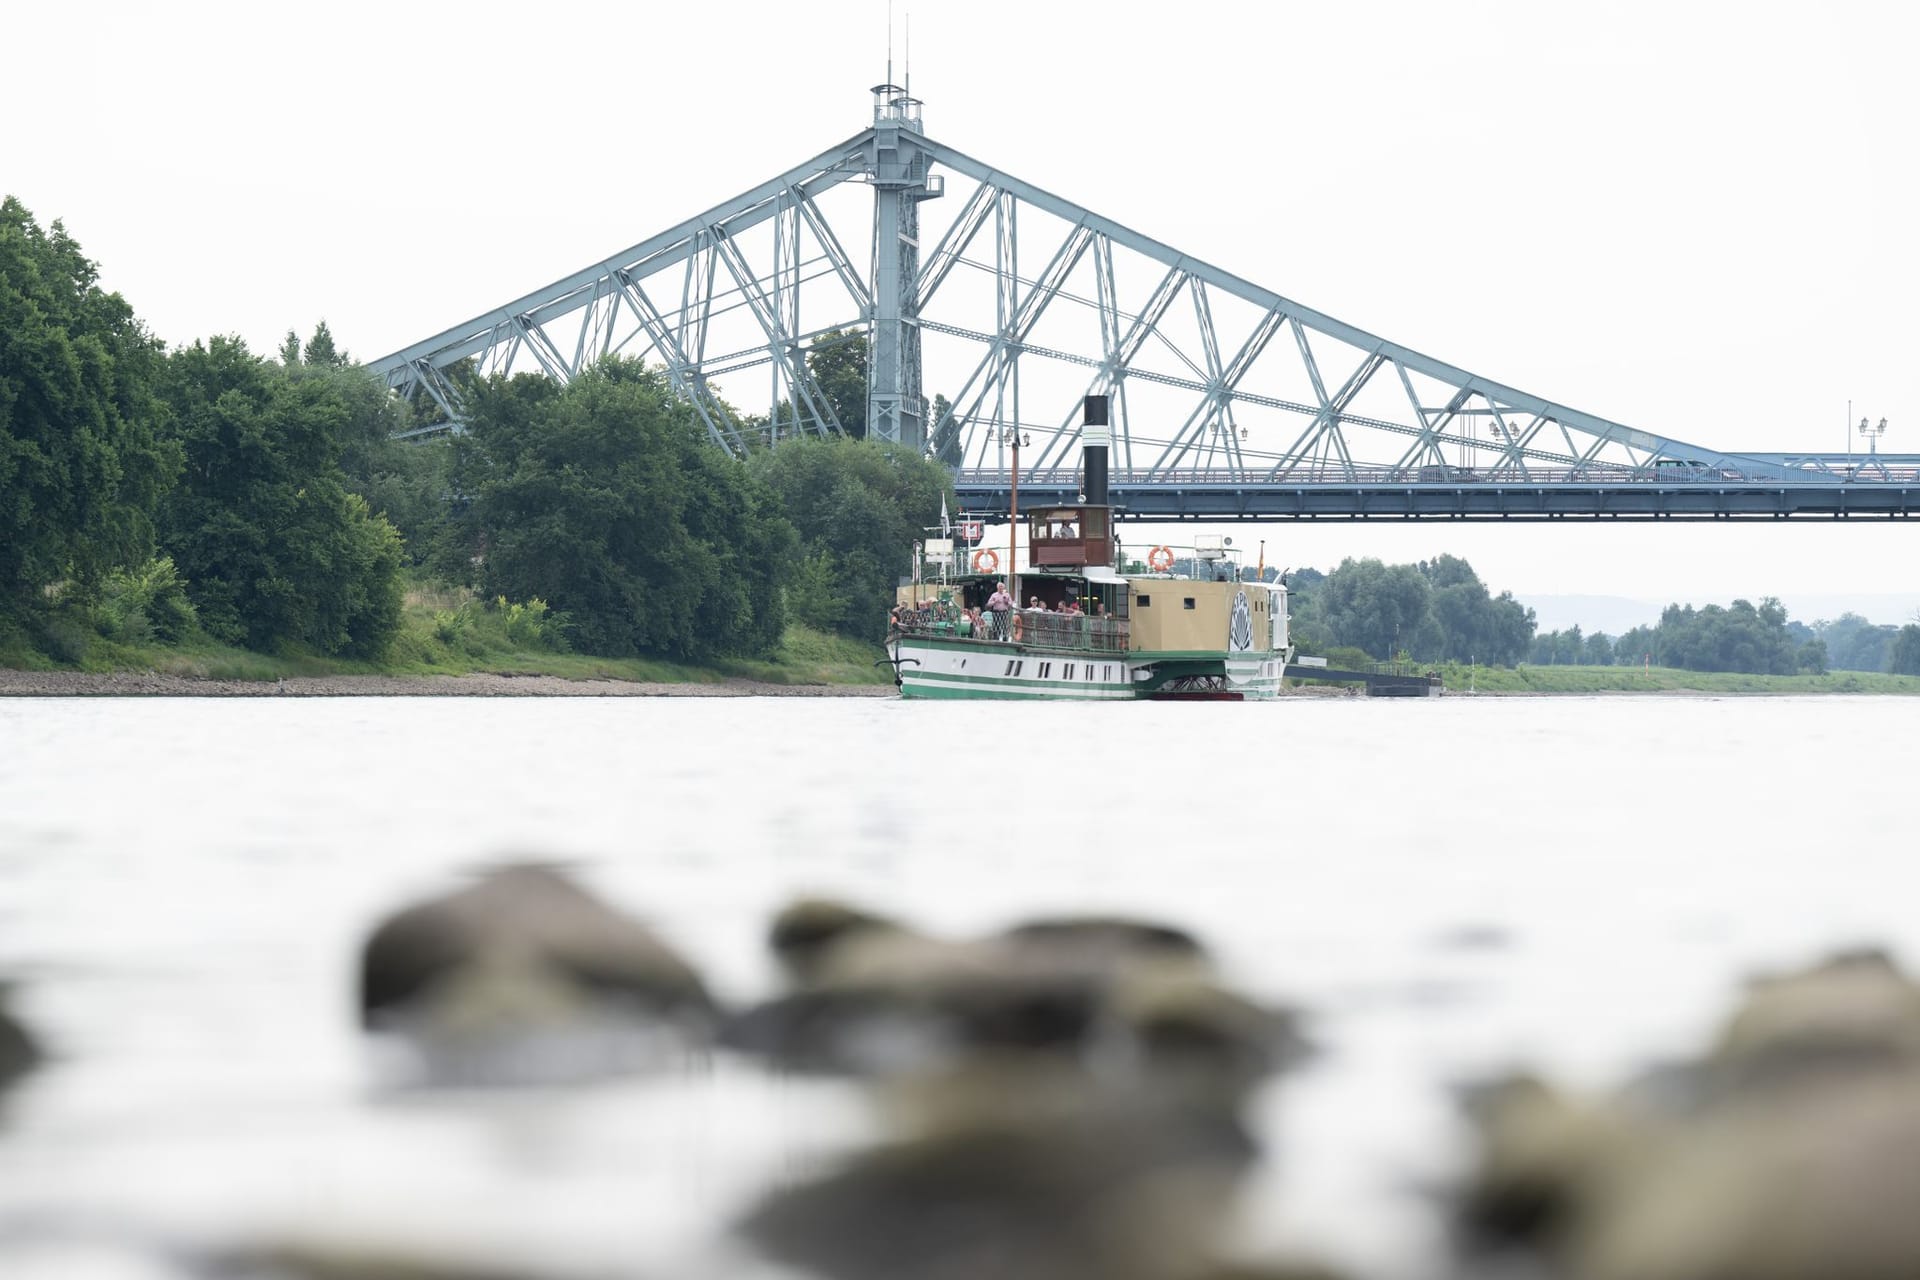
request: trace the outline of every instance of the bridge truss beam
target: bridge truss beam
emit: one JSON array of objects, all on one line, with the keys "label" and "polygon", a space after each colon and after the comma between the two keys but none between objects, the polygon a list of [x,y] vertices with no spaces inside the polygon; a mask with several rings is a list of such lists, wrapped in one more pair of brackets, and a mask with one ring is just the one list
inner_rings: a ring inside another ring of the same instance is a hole
[{"label": "bridge truss beam", "polygon": [[[1088,392],[1111,396],[1115,481],[1136,514],[1210,518],[1373,515],[1467,519],[1557,518],[1572,511],[1605,518],[1773,518],[1904,513],[1914,461],[1718,450],[1614,422],[1486,378],[1310,309],[925,136],[918,102],[888,84],[877,88],[872,127],[781,175],[600,263],[374,363],[391,387],[457,424],[467,376],[529,370],[567,380],[606,355],[637,354],[658,365],[714,443],[736,454],[798,436],[853,431],[932,451],[956,467],[963,492],[991,507],[1013,432],[1022,436],[1034,486],[1065,482],[1077,462],[1077,407]],[[824,384],[814,357],[864,337],[869,355],[865,410]],[[1859,493],[1876,484],[1890,493],[1863,506]]]}]

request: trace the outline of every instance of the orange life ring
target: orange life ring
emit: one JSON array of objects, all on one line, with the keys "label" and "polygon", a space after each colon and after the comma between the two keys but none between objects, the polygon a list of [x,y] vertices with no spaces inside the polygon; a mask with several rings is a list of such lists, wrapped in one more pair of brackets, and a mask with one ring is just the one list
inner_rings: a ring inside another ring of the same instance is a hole
[{"label": "orange life ring", "polygon": [[1171,549],[1165,546],[1156,546],[1150,551],[1147,558],[1148,567],[1155,572],[1168,572],[1172,569],[1174,562],[1174,555]]},{"label": "orange life ring", "polygon": [[982,549],[975,552],[972,558],[972,566],[975,571],[989,574],[997,572],[999,565],[999,558],[996,551],[992,549]]}]

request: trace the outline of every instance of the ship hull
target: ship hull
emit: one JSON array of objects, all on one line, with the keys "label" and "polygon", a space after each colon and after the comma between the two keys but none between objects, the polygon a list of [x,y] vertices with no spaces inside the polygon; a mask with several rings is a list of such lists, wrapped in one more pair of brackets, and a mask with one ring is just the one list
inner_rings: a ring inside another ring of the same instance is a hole
[{"label": "ship hull", "polygon": [[1066,700],[1070,701],[1169,700],[1267,700],[1281,695],[1285,656],[1217,653],[1155,654],[1052,649],[1013,642],[905,635],[888,643],[903,698]]},{"label": "ship hull", "polygon": [[903,635],[890,643],[889,651],[895,662],[903,698],[1013,698],[1035,700],[1133,700],[1138,696],[1126,654],[1043,649],[1016,643]]}]

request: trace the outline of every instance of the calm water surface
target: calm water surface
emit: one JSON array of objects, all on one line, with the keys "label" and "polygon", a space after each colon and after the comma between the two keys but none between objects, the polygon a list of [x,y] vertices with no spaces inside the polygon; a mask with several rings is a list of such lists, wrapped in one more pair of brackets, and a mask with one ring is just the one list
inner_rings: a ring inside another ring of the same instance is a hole
[{"label": "calm water surface", "polygon": [[1457,699],[1425,702],[1302,698],[1276,705],[1029,706],[828,699],[0,700],[0,973],[23,984],[14,1004],[57,1056],[0,1104],[0,1275],[177,1278],[202,1251],[264,1239],[328,1239],[540,1264],[581,1274],[777,1275],[728,1247],[722,1225],[762,1191],[806,1176],[873,1131],[861,1094],[836,1085],[773,1080],[737,1062],[559,1093],[437,1095],[386,1089],[350,1007],[355,948],[379,915],[482,861],[529,854],[568,859],[605,897],[652,922],[734,1000],[773,988],[759,940],[770,912],[799,891],[841,894],[946,931],[989,929],[1031,913],[1112,909],[1170,918],[1202,934],[1243,989],[1308,1010],[1324,1053],[1257,1101],[1268,1157],[1246,1192],[1248,1246],[1304,1249],[1379,1277],[1421,1276],[1436,1239],[1427,1192],[1461,1157],[1451,1087],[1516,1064],[1596,1087],[1701,1042],[1746,973],[1870,940],[1920,958],[1910,779],[1920,768],[1914,703],[1895,699]]}]

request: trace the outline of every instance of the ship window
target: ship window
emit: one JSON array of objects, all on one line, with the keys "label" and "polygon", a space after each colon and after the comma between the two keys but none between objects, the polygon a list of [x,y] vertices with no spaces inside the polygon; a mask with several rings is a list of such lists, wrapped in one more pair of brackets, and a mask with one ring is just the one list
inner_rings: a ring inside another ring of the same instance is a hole
[{"label": "ship window", "polygon": [[1006,676],[1010,676],[1014,675],[1016,663],[1012,660],[1008,660],[1004,674]]},{"label": "ship window", "polygon": [[1136,604],[1142,608],[1150,606],[1151,602],[1151,597],[1147,594],[1141,594],[1136,597]]},{"label": "ship window", "polygon": [[1051,663],[1041,663],[1038,672],[1040,678],[1045,679],[1050,677]]},{"label": "ship window", "polygon": [[1075,664],[1070,663],[1066,664],[1064,678],[1071,681],[1074,677]]},{"label": "ship window", "polygon": [[1196,607],[1195,598],[1191,597],[1186,597],[1183,602],[1185,610],[1194,610]]}]

